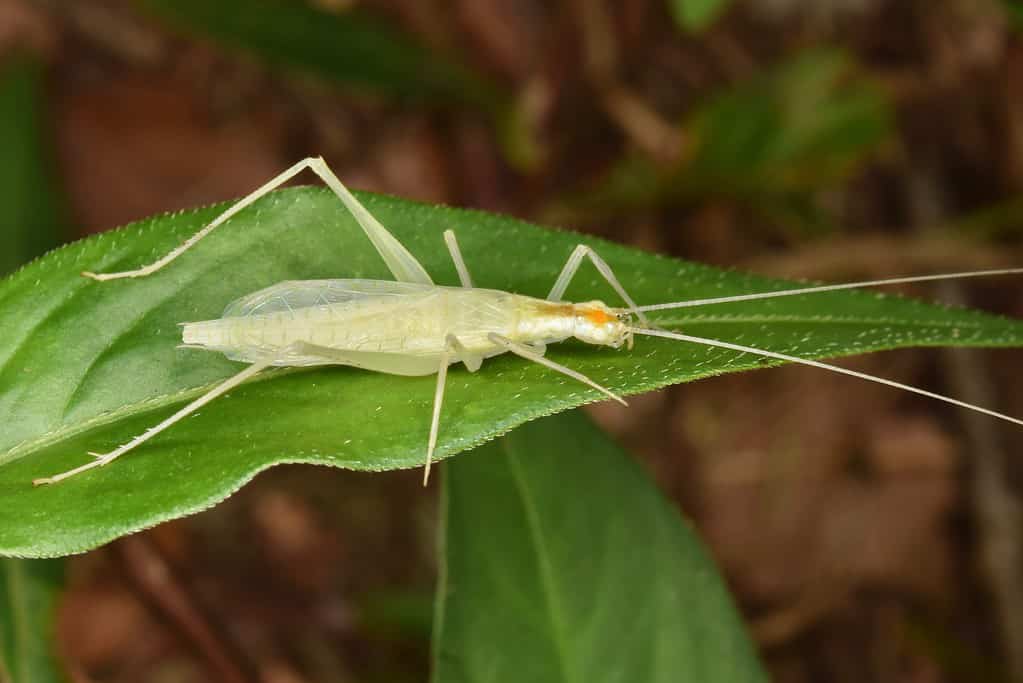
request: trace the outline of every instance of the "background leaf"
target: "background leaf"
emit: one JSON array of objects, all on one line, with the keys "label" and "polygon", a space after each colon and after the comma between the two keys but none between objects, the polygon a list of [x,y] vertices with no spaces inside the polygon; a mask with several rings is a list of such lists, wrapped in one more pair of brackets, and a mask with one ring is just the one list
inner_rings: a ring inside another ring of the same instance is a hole
[{"label": "background leaf", "polygon": [[[765,681],[765,676],[725,587],[696,537],[632,459],[608,440],[581,412],[577,411],[531,423],[445,466],[442,511],[444,542],[434,644],[434,683],[469,683],[492,681],[574,682]],[[566,482],[571,482],[578,495],[566,495]]]},{"label": "background leaf", "polygon": [[717,198],[738,200],[773,219],[796,226],[807,232],[821,227],[825,220],[815,205],[818,191],[841,184],[876,152],[892,130],[891,111],[880,89],[859,75],[849,55],[837,50],[816,50],[803,53],[714,96],[695,109],[682,126],[692,145],[687,154],[673,167],[664,170],[645,157],[635,155],[621,160],[600,187],[582,203],[611,208],[668,202],[686,204]]},{"label": "background leaf", "polygon": [[767,73],[711,100],[694,114],[689,126],[698,143],[686,171],[690,183],[701,183],[709,188],[723,185],[740,194],[770,191],[776,192],[809,189],[841,180],[885,138],[891,125],[888,109],[879,90],[865,80],[852,78],[854,68],[848,55],[840,51],[824,50],[803,53]]},{"label": "background leaf", "polygon": [[1023,26],[1023,4],[1018,0],[1003,0],[1003,3],[1010,15],[1014,19],[1017,26]]},{"label": "background leaf", "polygon": [[334,82],[379,92],[395,97],[425,100],[442,103],[469,103],[488,109],[499,109],[503,103],[503,96],[485,80],[457,62],[425,49],[410,38],[361,12],[326,13],[304,3],[275,0],[222,0],[210,3],[205,0],[140,0],[141,6],[181,27],[215,39],[225,45],[253,52],[269,64],[300,70]]},{"label": "background leaf", "polygon": [[[33,488],[29,481],[82,464],[88,450],[107,450],[139,433],[240,366],[215,354],[179,349],[180,322],[215,318],[232,299],[282,280],[335,277],[387,278],[387,271],[359,229],[327,190],[303,188],[279,191],[233,219],[171,267],[148,279],[99,283],[80,277],[81,270],[109,271],[147,263],[191,235],[224,207],[161,216],[62,248],[0,282],[0,412],[6,416],[0,446],[0,554],[46,557],[83,551],[130,532],[214,505],[268,466],[285,462],[321,463],[366,471],[413,467],[423,463],[435,379],[396,377],[343,368],[277,372],[238,389],[112,466],[49,487]],[[1022,322],[860,292],[840,292],[679,311],[658,321],[664,326],[803,356],[834,356],[909,345],[1019,345],[1023,340]],[[509,218],[364,194],[365,203],[443,285],[458,283],[440,236],[445,227],[456,230],[477,285],[543,297],[580,236],[546,231]],[[471,448],[526,421],[598,399],[596,392],[516,358],[501,356],[473,375],[457,367],[450,374],[438,450],[440,458]],[[662,340],[640,339],[631,353],[568,343],[551,348],[551,356],[626,394],[719,373],[764,366],[757,357]],[[586,237],[607,259],[640,303],[782,288],[785,283],[684,263]],[[615,300],[613,292],[587,268],[566,294],[572,300]]]},{"label": "background leaf", "polygon": [[730,0],[668,0],[668,7],[676,24],[683,30],[698,32],[706,28],[711,24],[721,15],[728,5]]},{"label": "background leaf", "polygon": [[58,205],[44,147],[41,110],[42,67],[35,59],[25,56],[0,63],[0,147],[3,151],[3,162],[0,166],[0,235],[4,235],[4,245],[0,252],[0,274],[5,274],[29,259],[59,244],[62,236]]},{"label": "background leaf", "polygon": [[488,114],[507,161],[520,170],[535,170],[541,154],[529,121],[507,92],[451,55],[429,48],[359,9],[328,13],[303,3],[277,0],[228,0],[212,3],[201,0],[139,0],[140,6],[173,25],[211,39],[227,47],[251,53],[268,65],[290,69],[335,84],[422,105],[470,106]]},{"label": "background leaf", "polygon": [[[5,273],[58,244],[64,234],[58,198],[48,164],[49,156],[43,134],[42,95],[44,71],[40,62],[32,56],[24,55],[0,63],[0,149],[4,149],[4,163],[0,165],[0,234],[4,235],[4,248],[0,253],[0,273]],[[64,680],[55,656],[56,601],[63,588],[63,561],[57,560],[0,559],[0,680],[4,683],[47,683]]]},{"label": "background leaf", "polygon": [[63,582],[63,566],[60,560],[27,560],[0,558],[0,680],[4,683],[47,683],[64,680],[58,669],[53,650],[55,642],[56,601]]}]

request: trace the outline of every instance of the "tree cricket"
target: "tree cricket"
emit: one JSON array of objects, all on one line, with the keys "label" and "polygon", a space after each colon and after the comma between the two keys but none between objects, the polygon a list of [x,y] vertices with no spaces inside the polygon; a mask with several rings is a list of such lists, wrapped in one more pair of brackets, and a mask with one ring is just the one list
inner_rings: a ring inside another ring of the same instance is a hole
[{"label": "tree cricket", "polygon": [[[167,255],[135,271],[82,274],[98,281],[144,277],[161,270],[233,216],[308,168],[318,175],[354,217],[396,280],[334,279],[281,282],[230,303],[219,319],[182,323],[182,347],[218,352],[248,366],[140,435],[107,453],[91,453],[93,460],[60,474],[35,480],[34,485],[51,484],[110,463],[262,371],[273,366],[346,365],[377,372],[410,376],[437,375],[423,477],[426,485],[436,447],[448,367],[461,362],[470,373],[480,369],[485,359],[509,352],[577,380],[625,405],[622,397],[584,375],[544,357],[547,345],[573,338],[592,345],[632,349],[635,335],[653,336],[736,351],[827,370],[908,391],[1020,425],[1023,420],[916,387],[814,360],[728,342],[659,329],[645,314],[665,310],[873,286],[1023,273],[1023,268],[951,273],[819,286],[638,306],[605,261],[584,243],[575,247],[545,299],[474,287],[454,233],[448,229],[443,237],[460,279],[461,287],[437,286],[416,258],[351,194],[320,157],[300,161],[241,199]],[[589,260],[626,304],[615,308],[600,301],[572,303],[561,299],[585,258]]]}]

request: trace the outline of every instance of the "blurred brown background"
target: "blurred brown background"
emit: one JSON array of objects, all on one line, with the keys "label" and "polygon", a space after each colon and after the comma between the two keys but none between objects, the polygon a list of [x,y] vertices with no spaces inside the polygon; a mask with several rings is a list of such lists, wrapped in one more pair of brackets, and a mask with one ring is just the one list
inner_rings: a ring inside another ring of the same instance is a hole
[{"label": "blurred brown background", "polygon": [[[194,2],[0,1],[0,87],[12,87],[6,156],[27,136],[41,140],[37,176],[1,174],[0,198],[52,184],[31,215],[68,230],[39,237],[38,249],[150,215],[241,196],[303,156],[322,154],[350,186],[429,201],[504,212],[685,258],[774,275],[837,281],[1023,264],[1023,9],[997,0],[736,0],[703,22],[678,22],[667,0],[336,0],[224,3],[255,26],[258,12],[312,12],[343,21],[354,9],[391,37],[366,58],[380,68],[363,79],[337,67],[337,57],[310,42],[281,52],[254,34],[225,31]],[[629,411],[601,404],[592,413],[643,460],[663,488],[694,521],[727,575],[775,681],[888,682],[1023,681],[1023,564],[1017,490],[1021,433],[897,392],[808,369],[786,368],[704,381],[636,398]],[[286,467],[267,473],[220,507],[71,560],[60,628],[61,650],[82,681],[424,681],[432,584],[434,491],[420,489],[418,472],[375,475]],[[910,351],[850,359],[848,366],[1023,415],[1020,353]],[[1023,318],[1020,282],[1002,279],[912,292]],[[408,44],[423,52],[389,60]]]}]

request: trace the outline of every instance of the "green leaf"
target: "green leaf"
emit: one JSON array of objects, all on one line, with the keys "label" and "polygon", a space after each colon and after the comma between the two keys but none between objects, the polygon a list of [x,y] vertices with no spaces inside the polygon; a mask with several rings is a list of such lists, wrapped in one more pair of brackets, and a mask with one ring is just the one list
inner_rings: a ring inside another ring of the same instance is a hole
[{"label": "green leaf", "polygon": [[503,107],[505,97],[482,78],[457,62],[434,53],[362,12],[326,13],[301,2],[271,0],[138,0],[141,6],[177,25],[256,55],[271,64],[301,71],[335,82],[398,97],[446,103],[467,103],[493,110]]},{"label": "green leaf", "polygon": [[663,170],[644,157],[635,156],[620,162],[586,202],[601,208],[667,203],[693,203],[709,198],[724,198],[745,203],[770,218],[778,219],[807,231],[821,226],[814,207],[817,191],[838,185],[863,165],[880,147],[892,129],[892,114],[879,88],[858,74],[850,58],[843,51],[815,50],[803,53],[743,83],[711,97],[688,116],[683,128],[692,145],[686,157],[672,168]]},{"label": "green leaf", "polygon": [[1017,27],[1023,27],[1023,3],[1018,0],[1003,0],[1003,3],[1010,16],[1014,21]]},{"label": "green leaf", "polygon": [[731,0],[668,0],[668,7],[677,26],[686,31],[699,32],[710,26],[723,12],[729,4]]},{"label": "green leaf", "polygon": [[696,152],[684,172],[689,182],[706,187],[723,185],[743,194],[811,189],[841,180],[887,136],[891,123],[888,108],[878,89],[862,79],[851,79],[852,64],[846,53],[828,50],[803,53],[767,74],[714,99],[698,111],[689,125],[696,140]]},{"label": "green leaf", "polygon": [[[0,274],[7,272],[59,243],[62,235],[58,197],[47,162],[49,156],[42,131],[43,69],[39,61],[28,55],[8,60],[0,66],[0,149],[4,149],[4,162],[0,167],[0,235],[4,236],[5,248],[0,254]],[[63,582],[63,562],[59,560],[0,559],[0,680],[4,683],[45,683],[64,680],[54,654],[56,604]]]},{"label": "green leaf", "polygon": [[0,63],[0,148],[3,152],[3,161],[0,165],[0,233],[3,237],[3,248],[0,252],[0,274],[6,274],[24,262],[59,244],[61,236],[58,202],[53,190],[53,180],[46,162],[42,129],[42,103],[43,71],[39,63],[27,56]]},{"label": "green leaf", "polygon": [[[215,318],[231,300],[283,280],[340,277],[389,278],[387,270],[358,227],[330,193],[317,187],[278,191],[233,218],[165,270],[145,279],[97,282],[80,277],[81,270],[110,271],[145,264],[175,247],[223,210],[222,206],[157,217],[53,251],[0,282],[0,412],[4,417],[0,445],[0,555],[49,556],[85,551],[119,536],[215,505],[264,469],[283,462],[315,463],[365,470],[417,467],[424,462],[435,377],[396,377],[349,368],[278,370],[235,390],[113,464],[52,486],[33,488],[30,481],[85,463],[88,451],[106,451],[136,435],[242,367],[214,353],[180,348],[180,322]],[[665,327],[808,357],[836,356],[913,345],[1011,346],[1023,343],[1022,322],[869,293],[849,291],[681,310],[657,319]],[[544,297],[580,236],[544,230],[506,217],[420,204],[382,196],[362,195],[367,207],[417,256],[439,284],[455,285],[458,279],[442,242],[443,229],[455,229],[477,285]],[[595,391],[514,356],[490,359],[479,373],[452,368],[441,421],[439,458],[472,448],[529,420],[601,398]],[[658,339],[638,339],[634,350],[614,350],[570,342],[551,347],[550,356],[627,395],[715,374],[764,366],[755,356]],[[585,241],[605,257],[638,301],[648,303],[778,289],[790,284],[668,259],[586,237]],[[618,300],[587,264],[566,294],[571,300]]]},{"label": "green leaf", "polygon": [[56,600],[63,582],[63,563],[58,560],[24,560],[0,558],[0,680],[4,683],[46,683],[65,680],[60,673],[54,657]]},{"label": "green leaf", "polygon": [[505,90],[455,57],[421,45],[417,41],[361,11],[324,12],[302,2],[275,0],[137,0],[140,6],[188,32],[195,33],[254,56],[270,65],[314,77],[339,86],[432,105],[472,107],[488,115],[508,162],[523,172],[534,170],[543,156],[528,118]]},{"label": "green leaf", "polygon": [[446,466],[442,511],[444,542],[433,646],[435,683],[471,683],[489,681],[583,682],[766,681],[749,639],[720,578],[696,537],[637,464],[577,411],[531,423]]}]

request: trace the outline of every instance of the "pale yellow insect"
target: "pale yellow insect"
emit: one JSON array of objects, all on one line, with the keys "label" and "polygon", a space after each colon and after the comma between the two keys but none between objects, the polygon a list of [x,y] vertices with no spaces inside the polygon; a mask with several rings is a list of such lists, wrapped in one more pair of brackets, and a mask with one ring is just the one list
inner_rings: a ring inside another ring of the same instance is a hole
[{"label": "pale yellow insect", "polygon": [[[347,365],[396,375],[438,375],[423,477],[426,484],[436,444],[448,366],[460,362],[472,373],[480,368],[484,359],[509,352],[565,374],[624,404],[622,397],[581,374],[544,357],[546,346],[572,337],[591,344],[618,348],[632,345],[634,333],[729,349],[816,367],[899,388],[1022,425],[1021,420],[925,390],[824,363],[742,345],[656,329],[647,320],[644,312],[877,285],[1004,274],[1023,273],[1023,269],[965,272],[813,287],[638,307],[603,260],[586,245],[577,245],[545,299],[474,287],[452,231],[443,234],[461,281],[461,287],[436,286],[421,264],[350,193],[320,157],[299,162],[245,197],[177,248],[155,262],[137,270],[105,274],[83,273],[96,280],[143,277],[163,268],[232,216],[307,168],[316,173],[352,213],[397,280],[338,279],[282,282],[230,303],[220,319],[182,324],[183,346],[219,352],[251,365],[145,432],[108,453],[92,453],[94,460],[55,476],[36,480],[34,484],[50,484],[111,462],[270,366]],[[627,305],[621,309],[600,302],[566,303],[560,300],[585,257],[589,259]]]}]

